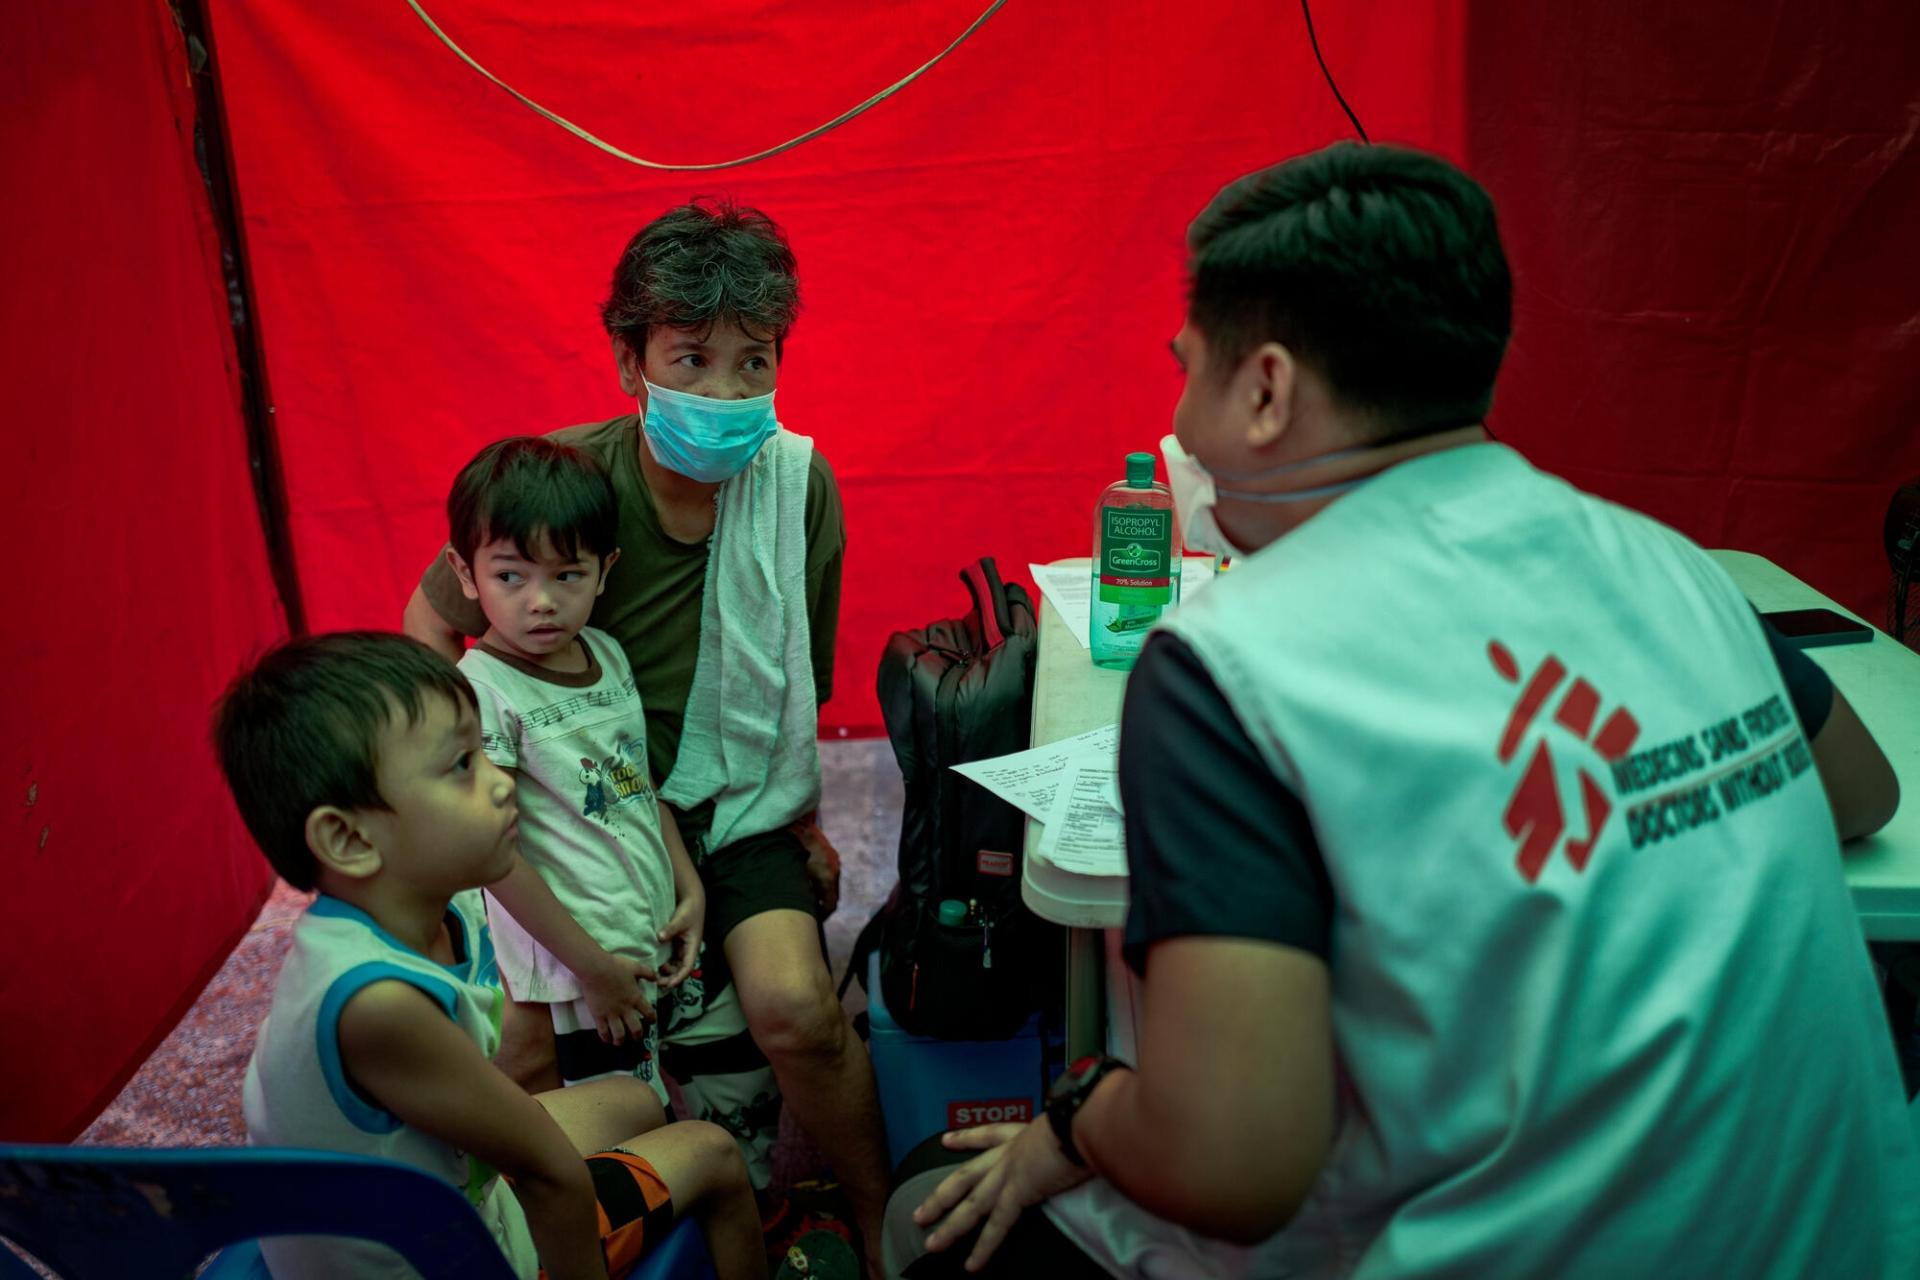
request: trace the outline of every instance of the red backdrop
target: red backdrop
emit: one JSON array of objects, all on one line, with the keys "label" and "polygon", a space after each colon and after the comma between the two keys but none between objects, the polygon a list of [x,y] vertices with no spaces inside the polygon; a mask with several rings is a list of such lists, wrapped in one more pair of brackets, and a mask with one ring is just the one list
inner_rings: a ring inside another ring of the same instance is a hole
[{"label": "red backdrop", "polygon": [[[1321,81],[1296,10],[1269,2],[1175,6],[1141,0],[1066,8],[1015,0],[929,75],[849,125],[773,160],[712,175],[647,172],[606,156],[537,117],[456,60],[403,5],[387,0],[251,0],[213,5],[302,571],[313,626],[397,625],[401,605],[445,533],[442,502],[453,471],[485,441],[626,411],[596,311],[617,253],[641,222],[694,194],[724,192],[765,208],[787,227],[800,260],[805,307],[779,381],[782,421],[816,440],[841,477],[850,537],[831,729],[878,730],[872,675],[887,632],[959,610],[961,564],[985,552],[1022,576],[1028,560],[1087,553],[1092,502],[1131,449],[1152,448],[1166,428],[1177,384],[1165,343],[1180,323],[1183,228],[1226,178],[1340,135],[1346,124]],[[530,11],[516,0],[428,0],[427,10],[478,59],[526,94],[629,151],[660,161],[701,162],[753,153],[830,118],[931,57],[979,14],[985,0],[820,4],[719,0],[693,8],[588,1]],[[1318,26],[1329,61],[1373,130],[1458,154],[1464,129],[1459,6],[1373,2],[1326,5]]]},{"label": "red backdrop", "polygon": [[249,477],[225,299],[205,191],[192,159],[192,106],[181,39],[162,4],[13,6],[8,15],[9,74],[0,90],[0,146],[10,194],[0,205],[0,324],[7,466],[0,467],[0,507],[9,523],[8,619],[0,629],[0,668],[10,673],[0,757],[8,821],[0,858],[0,1139],[65,1139],[82,1129],[178,1018],[252,919],[271,878],[221,793],[206,738],[208,705],[244,657],[280,631]]},{"label": "red backdrop", "polygon": [[1920,151],[1919,6],[1899,0],[1821,6],[1782,0],[1719,0],[1704,4],[1471,4],[1466,41],[1470,164],[1495,195],[1516,277],[1516,334],[1492,421],[1539,463],[1585,487],[1652,513],[1704,543],[1759,552],[1884,626],[1890,576],[1880,548],[1880,523],[1896,483],[1920,475]]},{"label": "red backdrop", "polygon": [[[484,440],[623,411],[595,312],[613,256],[639,222],[691,194],[727,192],[782,219],[800,255],[807,306],[782,375],[782,418],[815,438],[840,470],[852,539],[832,727],[873,729],[872,668],[886,632],[958,608],[957,566],[984,552],[1010,566],[1084,550],[1092,495],[1165,427],[1177,380],[1163,343],[1179,320],[1182,229],[1226,178],[1345,133],[1290,4],[1010,4],[939,69],[856,122],[773,161],[709,176],[642,172],[568,137],[471,73],[393,0],[212,0],[300,561],[314,626],[389,625],[441,535],[439,506],[453,468]],[[1517,337],[1494,417],[1502,436],[1576,481],[1664,517],[1705,542],[1756,549],[1874,617],[1883,583],[1876,529],[1891,484],[1920,470],[1920,260],[1912,250],[1920,8],[1888,0],[1829,7],[1723,0],[1683,7],[1321,1],[1316,17],[1330,64],[1373,134],[1462,157],[1495,191],[1518,280]],[[16,672],[3,767],[17,790],[0,907],[1,1136],[69,1136],[138,1062],[249,920],[266,879],[223,799],[203,742],[207,702],[278,625],[248,482],[218,270],[191,151],[184,53],[162,0],[129,6],[27,5],[8,26],[15,57],[0,132],[13,197],[0,210],[9,462],[0,486],[26,551],[1,651]],[[985,0],[825,5],[728,0],[637,15],[607,0],[538,9],[502,0],[427,0],[446,28],[520,88],[634,152],[680,162],[729,158],[787,138],[858,101],[944,46]]]}]

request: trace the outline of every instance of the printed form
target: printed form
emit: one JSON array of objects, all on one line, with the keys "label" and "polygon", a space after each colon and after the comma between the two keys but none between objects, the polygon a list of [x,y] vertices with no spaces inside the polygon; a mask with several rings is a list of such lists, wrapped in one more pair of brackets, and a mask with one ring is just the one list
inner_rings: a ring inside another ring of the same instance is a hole
[{"label": "printed form", "polygon": [[[1092,577],[1090,564],[1042,565],[1029,563],[1029,569],[1037,586],[1052,604],[1083,649],[1090,649],[1091,589]],[[1181,596],[1183,601],[1189,598],[1213,579],[1215,563],[1211,557],[1183,557]]]},{"label": "printed form", "polygon": [[983,786],[1044,824],[1037,855],[1067,871],[1088,875],[1127,875],[1123,828],[1117,789],[1117,725],[1108,725],[1061,741],[1000,757],[952,766],[955,771]]}]

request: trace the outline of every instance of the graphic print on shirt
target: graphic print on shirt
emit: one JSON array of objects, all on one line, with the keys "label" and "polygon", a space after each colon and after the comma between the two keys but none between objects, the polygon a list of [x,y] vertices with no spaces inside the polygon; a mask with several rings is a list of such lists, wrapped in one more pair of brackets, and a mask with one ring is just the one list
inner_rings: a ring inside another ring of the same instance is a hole
[{"label": "graphic print on shirt", "polygon": [[645,1028],[640,1060],[633,1073],[644,1082],[651,1083],[657,1076],[656,1056],[658,1045],[657,1039],[658,1033],[657,1024],[649,1023]]},{"label": "graphic print on shirt", "polygon": [[599,762],[583,756],[580,761],[579,781],[584,789],[582,811],[584,817],[595,818],[610,824],[609,811],[622,804],[653,800],[655,793],[650,780],[644,739],[622,732],[617,740],[615,752]]},{"label": "graphic print on shirt", "polygon": [[[1566,840],[1566,856],[1576,873],[1583,871],[1617,803],[1625,800],[1630,847],[1634,850],[1678,838],[1777,792],[1812,768],[1812,755],[1793,712],[1779,694],[1772,694],[1758,704],[1719,719],[1696,732],[1634,751],[1642,728],[1624,705],[1615,709],[1590,739],[1612,784],[1612,796],[1584,765],[1577,769],[1586,835]],[[1527,883],[1535,883],[1569,826],[1544,727],[1502,818],[1506,833],[1520,842],[1515,865]],[[1501,764],[1512,761],[1546,703],[1570,673],[1557,656],[1549,653],[1524,684],[1495,752]],[[1601,695],[1589,681],[1576,677],[1557,707],[1552,722],[1585,744],[1601,707]],[[1506,645],[1495,639],[1487,647],[1494,670],[1509,684],[1521,684],[1519,665]]]},{"label": "graphic print on shirt", "polygon": [[693,1023],[706,1012],[708,995],[704,979],[705,973],[703,961],[709,944],[703,939],[694,967],[679,987],[661,994],[668,1006],[665,1012],[665,1032],[670,1036],[680,1029]]},{"label": "graphic print on shirt", "polygon": [[[1520,842],[1515,865],[1526,882],[1535,882],[1569,826],[1544,728],[1502,818],[1505,831]],[[1565,679],[1569,670],[1556,656],[1549,653],[1526,682],[1508,720],[1495,752],[1499,762],[1510,763],[1546,702]],[[1578,772],[1586,835],[1566,840],[1566,857],[1576,872],[1583,872],[1613,809],[1613,803],[1583,764]],[[1556,710],[1552,722],[1581,742],[1587,742],[1602,701],[1597,689],[1583,677],[1576,677]],[[1615,709],[1592,738],[1593,749],[1610,765],[1625,755],[1639,735],[1639,724],[1624,706]],[[1520,684],[1520,668],[1508,648],[1496,639],[1489,642],[1488,655],[1496,672],[1510,684]]]}]

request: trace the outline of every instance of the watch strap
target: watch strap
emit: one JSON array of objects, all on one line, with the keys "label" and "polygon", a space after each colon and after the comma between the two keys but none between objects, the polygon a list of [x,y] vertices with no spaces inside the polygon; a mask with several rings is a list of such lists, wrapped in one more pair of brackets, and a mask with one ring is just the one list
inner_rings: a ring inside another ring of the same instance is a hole
[{"label": "watch strap", "polygon": [[1046,1114],[1062,1153],[1069,1162],[1079,1167],[1086,1167],[1085,1158],[1072,1140],[1072,1124],[1079,1111],[1105,1076],[1117,1069],[1130,1069],[1130,1065],[1116,1057],[1103,1056],[1074,1064],[1055,1086],[1055,1092],[1046,1105]]}]

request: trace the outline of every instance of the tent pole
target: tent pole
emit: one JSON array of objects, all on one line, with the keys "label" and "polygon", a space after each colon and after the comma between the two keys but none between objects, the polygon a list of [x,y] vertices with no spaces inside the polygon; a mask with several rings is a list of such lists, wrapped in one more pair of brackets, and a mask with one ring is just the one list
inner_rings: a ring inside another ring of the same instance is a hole
[{"label": "tent pole", "polygon": [[224,103],[206,0],[171,0],[186,41],[196,104],[196,140],[202,175],[208,189],[220,243],[225,288],[237,354],[243,417],[248,441],[250,467],[270,568],[290,634],[299,635],[307,631],[305,608],[288,519],[289,509],[274,412],[268,385],[260,322],[234,172]]}]

